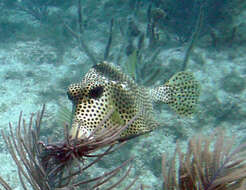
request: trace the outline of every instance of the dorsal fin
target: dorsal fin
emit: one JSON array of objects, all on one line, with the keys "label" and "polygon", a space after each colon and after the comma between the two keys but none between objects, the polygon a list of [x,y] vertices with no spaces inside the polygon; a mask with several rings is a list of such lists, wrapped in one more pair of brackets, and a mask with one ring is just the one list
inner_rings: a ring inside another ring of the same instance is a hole
[{"label": "dorsal fin", "polygon": [[109,63],[105,61],[99,63],[98,64],[93,66],[93,67],[96,71],[97,72],[101,74],[105,77],[111,80],[119,82],[126,82],[132,85],[135,85],[135,83],[133,79],[124,73],[123,72],[120,68],[116,66],[111,63]]}]

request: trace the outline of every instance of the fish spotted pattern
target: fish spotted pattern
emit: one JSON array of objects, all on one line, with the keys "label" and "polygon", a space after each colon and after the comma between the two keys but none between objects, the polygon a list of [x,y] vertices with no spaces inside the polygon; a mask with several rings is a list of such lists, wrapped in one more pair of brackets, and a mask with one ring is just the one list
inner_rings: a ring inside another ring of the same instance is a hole
[{"label": "fish spotted pattern", "polygon": [[124,125],[137,115],[137,118],[133,122],[121,135],[121,139],[126,139],[140,135],[151,131],[157,127],[159,123],[155,120],[154,107],[153,109],[154,102],[163,102],[169,104],[171,108],[181,115],[191,115],[195,110],[195,106],[197,103],[200,91],[199,85],[190,72],[180,72],[175,75],[165,84],[156,88],[151,89],[139,86],[132,78],[122,72],[120,68],[115,66],[111,63],[105,62],[101,62],[90,69],[80,83],[70,85],[67,93],[74,106],[75,110],[70,137],[75,138],[76,134],[78,138],[88,137],[96,129],[99,124],[112,109],[114,111],[109,118],[103,125],[104,128],[114,127]]}]

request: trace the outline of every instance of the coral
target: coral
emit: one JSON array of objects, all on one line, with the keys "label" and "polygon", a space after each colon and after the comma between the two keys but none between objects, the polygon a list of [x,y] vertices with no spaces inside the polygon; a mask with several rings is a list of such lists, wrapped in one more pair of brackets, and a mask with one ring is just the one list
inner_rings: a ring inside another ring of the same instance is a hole
[{"label": "coral", "polygon": [[[176,150],[170,162],[167,162],[166,155],[163,156],[162,165],[164,184],[164,190],[175,190],[243,190],[246,186],[246,163],[245,159],[246,155],[246,142],[233,149],[234,138],[226,137],[223,132],[218,130],[212,137],[198,135],[192,138],[191,139],[188,144],[188,149],[185,154],[181,150],[179,145],[176,146]],[[178,155],[178,162],[176,159]],[[179,168],[176,168],[177,164]]]},{"label": "coral", "polygon": [[159,8],[156,8],[151,11],[151,15],[154,21],[154,22],[158,22],[160,20],[165,19],[165,18],[167,15],[165,11]]},{"label": "coral", "polygon": [[[115,141],[119,138],[119,135],[128,125],[103,132],[95,138],[91,138],[81,140],[79,139],[69,140],[67,128],[65,126],[65,138],[64,142],[46,143],[40,140],[40,128],[42,124],[42,120],[44,115],[45,106],[44,105],[42,111],[37,113],[36,120],[33,113],[28,124],[22,117],[22,111],[20,114],[18,124],[15,133],[11,124],[10,125],[10,134],[5,134],[2,130],[2,135],[9,151],[18,169],[18,173],[21,185],[25,189],[29,189],[30,186],[35,190],[68,189],[88,188],[93,189],[97,189],[103,187],[109,190],[114,188],[120,184],[128,175],[132,167],[131,165],[120,178],[113,182],[111,181],[113,177],[119,173],[132,159],[127,160],[113,170],[104,173],[99,176],[88,179],[81,179],[87,170],[93,166],[105,156],[111,153],[122,145],[121,144],[115,145]],[[9,184],[0,177],[0,184],[7,190],[12,190]],[[136,177],[125,189],[130,189],[137,179]],[[95,158],[91,162],[87,163],[85,161],[88,157]],[[100,152],[97,151],[100,150],[107,145],[107,148]]]}]

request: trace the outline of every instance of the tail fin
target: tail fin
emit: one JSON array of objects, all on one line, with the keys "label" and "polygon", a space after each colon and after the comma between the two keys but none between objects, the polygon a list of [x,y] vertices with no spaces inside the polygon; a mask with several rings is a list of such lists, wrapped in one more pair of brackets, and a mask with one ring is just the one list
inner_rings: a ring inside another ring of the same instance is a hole
[{"label": "tail fin", "polygon": [[195,112],[195,108],[200,94],[200,85],[195,79],[192,73],[188,72],[180,72],[176,74],[169,80],[169,81],[162,86],[160,86],[152,90],[152,95],[154,99],[154,101],[160,101],[166,103],[176,112],[180,115],[187,116],[188,116]]}]

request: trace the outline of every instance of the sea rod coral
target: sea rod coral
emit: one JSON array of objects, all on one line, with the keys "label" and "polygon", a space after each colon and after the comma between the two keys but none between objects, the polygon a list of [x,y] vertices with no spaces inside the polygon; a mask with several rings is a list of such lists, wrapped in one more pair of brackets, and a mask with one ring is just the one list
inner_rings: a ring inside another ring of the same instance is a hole
[{"label": "sea rod coral", "polygon": [[[127,128],[127,125],[101,132],[96,138],[76,139],[71,140],[68,136],[67,126],[65,129],[65,139],[61,142],[47,143],[40,140],[40,132],[42,124],[42,120],[44,115],[45,106],[43,106],[42,111],[37,113],[36,118],[32,114],[28,123],[22,117],[22,111],[20,114],[18,124],[15,131],[11,123],[10,124],[10,134],[5,134],[2,130],[2,135],[9,151],[18,169],[18,173],[21,185],[25,189],[30,189],[31,186],[33,190],[74,189],[78,189],[82,187],[85,187],[89,189],[97,189],[102,187],[105,189],[112,189],[118,186],[128,175],[132,167],[131,164],[122,176],[114,181],[110,181],[123,170],[123,168],[131,162],[132,158],[122,163],[113,170],[106,172],[99,176],[88,179],[83,179],[84,172],[88,169],[92,167],[105,156],[119,148],[122,144],[115,145],[115,141],[118,139],[121,132]],[[11,185],[9,184],[0,177],[0,184],[7,190],[12,190]],[[128,190],[135,182],[137,178],[124,187]],[[86,164],[84,161],[91,156],[94,160]],[[108,146],[100,152],[96,152],[106,146]],[[97,128],[101,128],[100,124]]]}]

